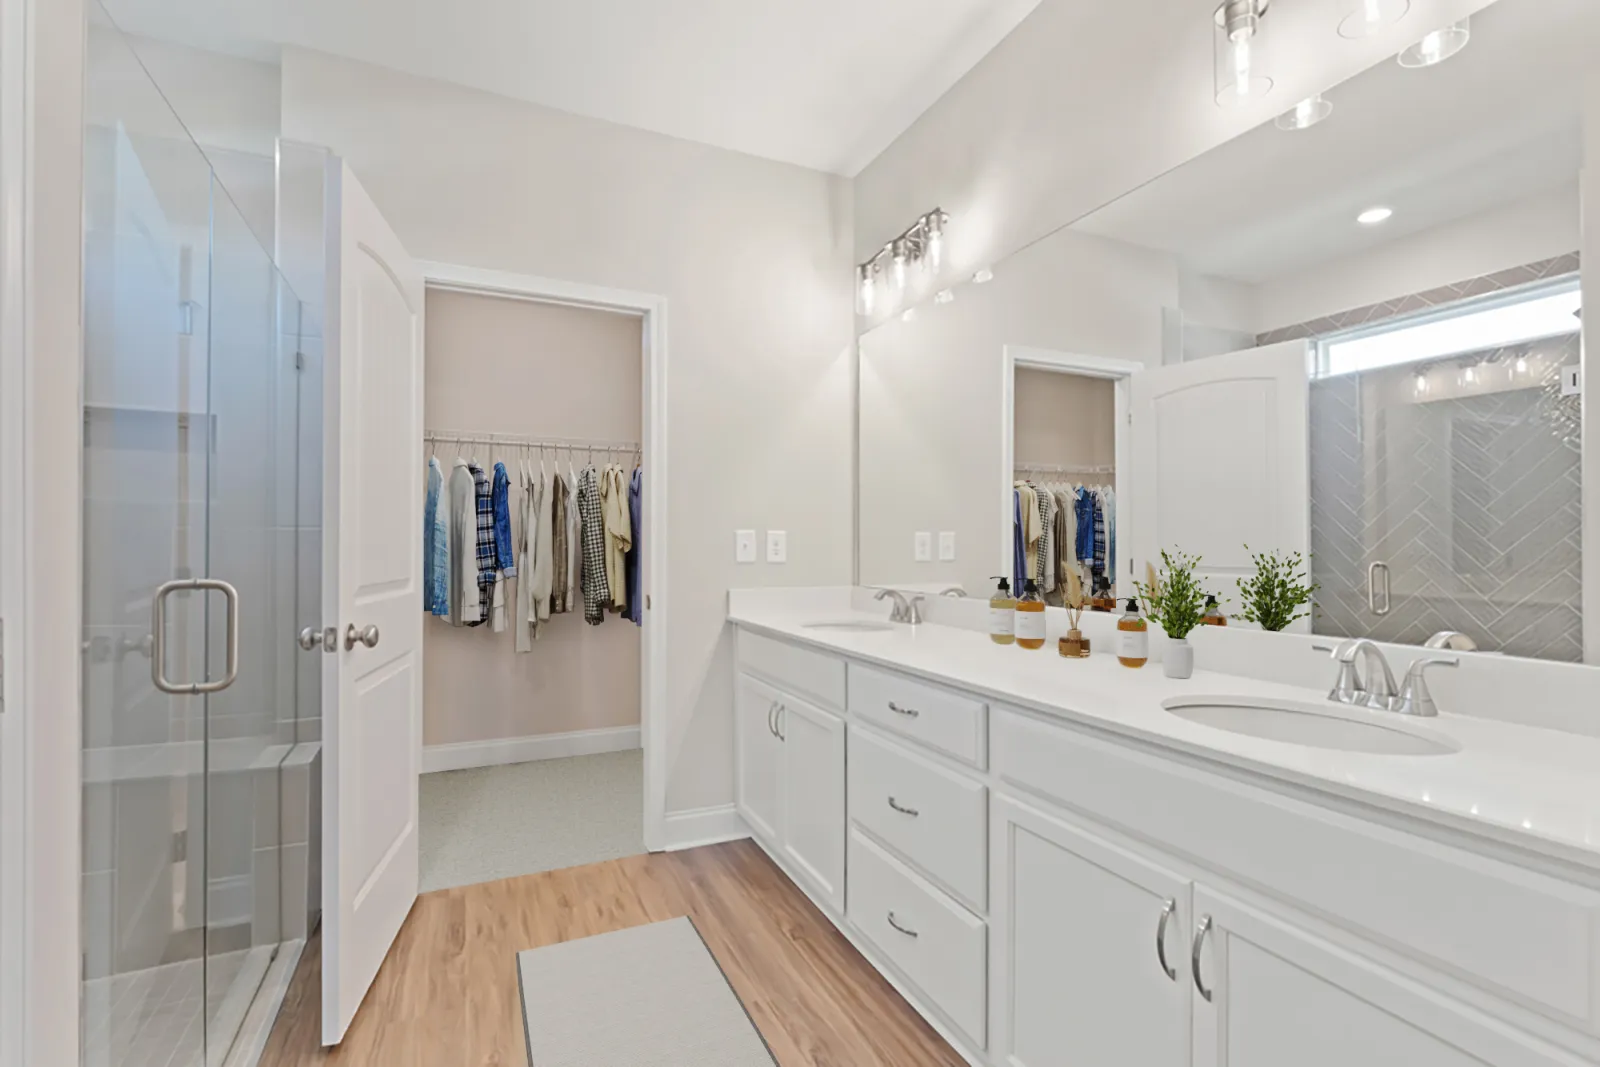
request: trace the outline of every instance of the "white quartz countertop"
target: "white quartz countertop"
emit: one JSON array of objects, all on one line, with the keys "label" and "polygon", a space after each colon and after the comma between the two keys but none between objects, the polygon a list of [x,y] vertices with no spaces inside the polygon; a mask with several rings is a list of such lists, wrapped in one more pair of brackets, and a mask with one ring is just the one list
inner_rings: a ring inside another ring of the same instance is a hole
[{"label": "white quartz countertop", "polygon": [[1060,658],[1053,639],[1037,652],[992,643],[984,633],[942,625],[898,626],[887,632],[856,633],[805,628],[807,623],[854,619],[882,623],[883,616],[818,611],[814,605],[733,604],[729,619],[739,626],[865,662],[913,674],[1011,704],[1311,788],[1348,797],[1600,870],[1600,739],[1557,730],[1443,712],[1436,718],[1415,720],[1375,711],[1368,713],[1383,724],[1446,736],[1461,746],[1457,753],[1422,756],[1381,755],[1326,749],[1252,737],[1191,722],[1164,710],[1163,700],[1181,696],[1266,698],[1325,703],[1326,691],[1208,671],[1200,661],[1191,680],[1169,680],[1155,661],[1140,669],[1128,669],[1103,650],[1082,661]]}]

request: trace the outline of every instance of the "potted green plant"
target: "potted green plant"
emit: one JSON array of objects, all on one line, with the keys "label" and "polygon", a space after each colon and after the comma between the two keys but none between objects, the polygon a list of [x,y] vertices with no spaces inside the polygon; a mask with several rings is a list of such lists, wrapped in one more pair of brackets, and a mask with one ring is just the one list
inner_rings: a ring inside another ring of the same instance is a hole
[{"label": "potted green plant", "polygon": [[1193,649],[1186,637],[1199,625],[1204,614],[1206,594],[1195,574],[1201,557],[1190,557],[1176,550],[1172,553],[1162,550],[1161,555],[1163,565],[1159,578],[1149,583],[1135,583],[1138,593],[1147,606],[1148,617],[1160,625],[1168,639],[1162,658],[1164,674],[1169,678],[1184,679],[1192,676],[1194,661]]},{"label": "potted green plant", "polygon": [[1239,618],[1260,625],[1263,630],[1276,632],[1309,615],[1308,605],[1319,586],[1307,581],[1304,558],[1299,552],[1285,554],[1273,551],[1250,554],[1257,570],[1251,578],[1237,580],[1242,609]]}]

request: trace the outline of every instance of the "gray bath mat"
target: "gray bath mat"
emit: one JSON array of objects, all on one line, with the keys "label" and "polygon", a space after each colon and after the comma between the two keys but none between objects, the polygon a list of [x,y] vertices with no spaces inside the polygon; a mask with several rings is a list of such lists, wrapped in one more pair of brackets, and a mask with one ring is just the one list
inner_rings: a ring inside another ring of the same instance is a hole
[{"label": "gray bath mat", "polygon": [[774,1067],[775,1060],[689,918],[680,918],[525,951],[517,955],[530,1067]]}]

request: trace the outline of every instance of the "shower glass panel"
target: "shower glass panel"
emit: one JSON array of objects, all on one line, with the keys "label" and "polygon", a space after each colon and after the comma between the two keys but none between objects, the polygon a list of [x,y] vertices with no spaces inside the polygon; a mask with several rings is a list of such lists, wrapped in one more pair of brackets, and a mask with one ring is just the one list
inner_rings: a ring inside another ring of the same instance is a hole
[{"label": "shower glass panel", "polygon": [[1310,458],[1313,579],[1320,585],[1313,617],[1315,633],[1419,645],[1441,630],[1465,631],[1482,650],[1564,661],[1582,660],[1581,449],[1580,398],[1563,391],[1561,369],[1579,362],[1580,336],[1575,331],[1555,337],[1325,378],[1310,383]]},{"label": "shower glass panel", "polygon": [[82,1063],[95,1066],[222,1067],[282,940],[280,770],[295,742],[296,602],[295,527],[299,302],[278,274],[264,244],[121,35],[97,7],[91,20],[85,138],[83,695]]}]

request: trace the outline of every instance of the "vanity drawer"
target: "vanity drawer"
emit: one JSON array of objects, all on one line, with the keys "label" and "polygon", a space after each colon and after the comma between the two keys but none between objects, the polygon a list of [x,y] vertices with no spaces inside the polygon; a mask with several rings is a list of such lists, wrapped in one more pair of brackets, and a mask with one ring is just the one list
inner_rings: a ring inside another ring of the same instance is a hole
[{"label": "vanity drawer", "polygon": [[849,846],[847,907],[850,920],[901,973],[981,1049],[986,1043],[987,924],[852,828]]},{"label": "vanity drawer", "polygon": [[849,733],[848,792],[850,818],[979,911],[987,907],[987,787],[949,771],[893,743],[853,727]]},{"label": "vanity drawer", "polygon": [[995,710],[992,759],[998,778],[1181,854],[1198,857],[1233,879],[1265,890],[1297,909],[1318,914],[1367,941],[1393,950],[1436,972],[1442,971],[1594,1034],[1600,1034],[1600,892],[1491,857],[1461,850],[1427,835],[1368,821],[1252,783],[1243,782],[1005,709]]},{"label": "vanity drawer", "polygon": [[772,639],[741,629],[737,639],[737,655],[741,669],[762,676],[790,693],[811,698],[833,708],[843,708],[845,704],[845,665],[843,661],[798,645]]},{"label": "vanity drawer", "polygon": [[851,662],[848,668],[849,711],[894,732],[980,768],[986,765],[985,727],[987,705],[970,696]]}]

